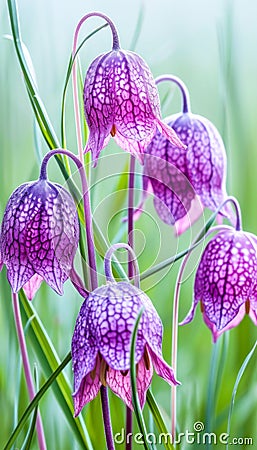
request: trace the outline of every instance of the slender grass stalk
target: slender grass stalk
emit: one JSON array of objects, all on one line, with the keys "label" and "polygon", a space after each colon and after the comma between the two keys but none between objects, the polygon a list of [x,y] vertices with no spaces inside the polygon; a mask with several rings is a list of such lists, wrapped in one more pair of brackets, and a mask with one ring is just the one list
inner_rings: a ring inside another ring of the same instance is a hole
[{"label": "slender grass stalk", "polygon": [[[254,353],[256,348],[257,348],[257,340],[256,340],[252,348],[246,357],[242,365],[241,366],[236,379],[233,390],[229,410],[228,420],[227,429],[227,434],[230,435],[231,426],[231,422],[234,404],[235,403],[235,399],[238,387],[239,384],[248,364]],[[229,446],[228,442],[226,445],[226,450],[228,450]]]},{"label": "slender grass stalk", "polygon": [[45,130],[49,137],[51,142],[54,142],[58,147],[58,139],[48,117],[47,112],[40,98],[37,94],[37,88],[33,76],[31,72],[24,54],[23,44],[20,31],[19,18],[17,4],[16,0],[7,0],[8,10],[9,8],[9,14],[12,32],[14,39],[13,39],[16,51],[23,74],[24,74],[26,86],[28,87],[30,94],[34,93],[33,97],[33,101],[42,121],[42,124]]},{"label": "slender grass stalk", "polygon": [[[35,395],[34,387],[33,382],[29,361],[24,332],[22,324],[20,311],[18,294],[13,292],[12,296],[13,302],[13,309],[16,328],[22,359],[24,370],[25,377],[29,396],[31,402]],[[39,411],[38,413],[36,423],[37,434],[39,449],[42,450],[47,450],[44,433],[41,417]]]},{"label": "slender grass stalk", "polygon": [[164,440],[163,444],[166,450],[174,450],[174,446],[172,444],[172,436],[168,431],[155,398],[150,389],[149,390],[148,388],[146,400],[147,398],[147,403],[151,412],[160,435],[164,436],[163,442]]},{"label": "slender grass stalk", "polygon": [[37,416],[37,410],[38,408],[36,407],[33,414],[29,429],[25,440],[22,447],[21,446],[21,450],[29,450],[31,447],[31,445],[35,428],[36,424]]},{"label": "slender grass stalk", "polygon": [[[212,432],[214,423],[215,411],[216,402],[215,401],[216,394],[215,389],[218,369],[218,365],[220,345],[220,341],[213,343],[211,359],[209,376],[207,390],[207,396],[206,415],[205,428],[207,433]],[[210,444],[207,442],[207,448],[210,448]]]}]

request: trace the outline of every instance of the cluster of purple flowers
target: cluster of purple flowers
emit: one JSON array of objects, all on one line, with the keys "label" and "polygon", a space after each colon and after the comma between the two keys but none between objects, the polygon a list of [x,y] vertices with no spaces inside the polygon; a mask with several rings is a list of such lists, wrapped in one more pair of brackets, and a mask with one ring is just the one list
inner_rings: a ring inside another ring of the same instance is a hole
[{"label": "cluster of purple flowers", "polygon": [[[154,193],[154,206],[161,220],[170,225],[176,225],[177,234],[184,232],[201,214],[204,207],[216,211],[219,207],[219,213],[233,223],[210,240],[204,251],[196,274],[192,309],[183,323],[187,323],[192,320],[197,303],[201,303],[204,320],[213,333],[214,341],[224,331],[237,325],[246,312],[257,325],[257,237],[233,226],[234,216],[226,204],[226,155],[223,142],[217,130],[209,120],[191,112],[188,91],[180,79],[170,76],[159,77],[155,82],[149,68],[143,59],[135,53],[122,50],[115,31],[112,51],[96,57],[87,71],[84,88],[85,117],[89,128],[89,138],[84,152],[90,151],[95,166],[102,150],[112,135],[121,148],[137,157],[143,167],[143,184],[146,192]],[[144,406],[146,392],[151,382],[154,367],[157,373],[169,383],[177,384],[171,367],[166,364],[162,357],[162,323],[150,300],[145,293],[128,282],[113,282],[93,290],[84,301],[78,316],[72,341],[72,352],[74,376],[74,394],[75,416],[79,413],[83,406],[97,395],[101,385],[108,385],[132,409],[130,381],[130,340],[135,321],[142,305],[144,310],[139,326],[136,347],[137,385],[140,402]],[[70,194],[60,186],[41,176],[38,181],[23,184],[13,192],[7,204],[3,219],[0,238],[0,268],[5,264],[7,268],[7,276],[13,292],[17,292],[22,288],[32,297],[43,279],[59,294],[63,294],[63,284],[70,276],[79,239],[79,223],[75,204]],[[157,83],[167,80],[178,83],[183,96],[183,111],[162,121]]]}]

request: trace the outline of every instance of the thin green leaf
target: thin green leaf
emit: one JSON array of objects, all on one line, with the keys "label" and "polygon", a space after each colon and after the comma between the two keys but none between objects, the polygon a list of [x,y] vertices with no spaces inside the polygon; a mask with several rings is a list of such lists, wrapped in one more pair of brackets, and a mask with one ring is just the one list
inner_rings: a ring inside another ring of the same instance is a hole
[{"label": "thin green leaf", "polygon": [[164,439],[163,440],[163,444],[166,450],[174,450],[174,447],[171,442],[172,442],[172,437],[170,433],[168,431],[160,411],[157,403],[150,389],[149,389],[147,393],[147,402],[150,409],[155,422],[157,428],[159,432],[159,436],[163,435]]},{"label": "thin green leaf", "polygon": [[21,450],[29,450],[31,446],[32,441],[34,432],[35,431],[37,415],[38,406],[36,406],[34,411],[28,431],[28,432],[22,447],[21,446]]},{"label": "thin green leaf", "polygon": [[[211,359],[209,376],[208,381],[207,394],[206,417],[206,431],[210,433],[213,428],[213,423],[215,410],[216,402],[218,396],[215,390],[218,368],[218,364],[220,345],[221,341],[218,341],[213,345]],[[206,443],[208,449],[211,443]]]},{"label": "thin green leaf", "polygon": [[216,378],[216,382],[215,389],[216,395],[218,398],[218,394],[219,390],[222,385],[222,378],[225,366],[226,360],[227,362],[229,347],[229,333],[224,333],[221,337],[221,344],[222,348],[221,348],[217,374]]},{"label": "thin green leaf", "polygon": [[144,310],[144,306],[140,310],[137,318],[134,325],[131,341],[130,354],[130,375],[132,395],[132,401],[137,422],[140,430],[143,436],[144,446],[145,450],[153,450],[151,444],[148,445],[147,432],[142,412],[137,391],[136,378],[135,350],[138,326]]},{"label": "thin green leaf", "polygon": [[[229,410],[228,421],[227,430],[227,434],[230,435],[231,426],[231,422],[234,404],[237,391],[239,384],[248,364],[253,355],[255,350],[257,346],[257,339],[251,350],[246,357],[238,373],[235,384],[233,389],[231,401]],[[228,450],[229,446],[229,443],[226,444],[226,449]]]},{"label": "thin green leaf", "polygon": [[24,54],[24,50],[20,31],[17,4],[16,0],[7,0],[12,33],[15,47],[16,51],[27,88],[29,92],[30,96],[30,100],[33,102],[43,124],[45,129],[44,136],[49,145],[48,139],[50,140],[52,148],[55,148],[60,146],[56,135],[52,126],[46,110],[43,103],[38,94],[35,81],[28,65],[26,55]]},{"label": "thin green leaf", "polygon": [[[26,409],[20,419],[16,427],[13,431],[10,437],[3,450],[9,450],[11,446],[21,431],[29,416],[39,403],[40,400],[48,389],[52,386],[53,383],[61,373],[63,370],[71,360],[71,352],[65,357],[63,361],[52,374],[44,384],[35,396]],[[93,450],[91,445],[90,449]]]}]

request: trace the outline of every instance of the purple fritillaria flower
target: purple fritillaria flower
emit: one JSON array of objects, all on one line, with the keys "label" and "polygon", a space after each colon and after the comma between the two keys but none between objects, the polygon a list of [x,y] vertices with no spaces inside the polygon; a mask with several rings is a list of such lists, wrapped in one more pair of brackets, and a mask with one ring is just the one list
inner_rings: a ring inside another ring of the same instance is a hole
[{"label": "purple fritillaria flower", "polygon": [[23,286],[31,299],[43,278],[58,294],[63,295],[63,283],[68,279],[79,240],[79,227],[76,207],[70,194],[61,186],[55,183],[51,183],[46,179],[41,178],[37,181],[23,184],[14,191],[8,201],[4,214],[1,231],[0,242],[0,253],[1,265],[5,264],[7,268],[7,277],[13,292],[18,292]]},{"label": "purple fritillaria flower", "polygon": [[210,240],[203,253],[196,274],[194,288],[194,301],[190,312],[181,325],[188,323],[193,319],[198,302],[200,302],[204,320],[212,332],[214,342],[226,330],[238,325],[246,313],[250,316],[256,326],[257,324],[257,237],[249,233],[230,229],[220,232]]},{"label": "purple fritillaria flower", "polygon": [[86,152],[91,151],[93,160],[95,165],[103,147],[107,145],[111,135],[115,138],[118,145],[123,149],[138,157],[143,163],[143,152],[152,139],[157,128],[164,134],[167,139],[179,148],[183,148],[183,145],[175,133],[168,125],[161,121],[160,105],[158,91],[151,72],[145,61],[134,52],[122,50],[119,44],[118,35],[113,23],[106,16],[102,16],[109,22],[113,35],[113,50],[99,56],[91,63],[86,75],[84,87],[84,107],[86,120],[89,128],[89,139],[85,149]]},{"label": "purple fritillaria flower", "polygon": [[102,385],[108,385],[132,410],[132,400],[130,384],[130,353],[131,337],[134,325],[141,307],[145,307],[139,324],[137,337],[135,358],[137,371],[137,388],[141,406],[145,404],[146,392],[151,382],[154,366],[155,372],[170,384],[178,384],[174,377],[173,369],[166,364],[162,357],[162,323],[150,300],[144,292],[127,282],[110,282],[92,291],[84,302],[78,315],[72,340],[72,356],[74,376],[74,402],[75,416],[77,416],[85,404],[92,400],[97,394]]},{"label": "purple fritillaria flower", "polygon": [[[157,131],[146,151],[144,169],[145,185],[149,184],[155,196],[154,203],[157,213],[164,222],[170,225],[176,224],[177,234],[181,234],[185,229],[201,215],[204,207],[216,210],[227,197],[225,182],[226,182],[226,169],[227,163],[224,145],[221,137],[218,131],[210,121],[203,117],[190,112],[189,95],[184,83],[176,77],[170,76],[158,77],[156,82],[168,80],[175,81],[181,88],[184,100],[183,112],[166,118],[165,123],[173,128],[186,147],[182,149],[174,145]],[[231,214],[223,208],[221,212],[226,215]]]}]

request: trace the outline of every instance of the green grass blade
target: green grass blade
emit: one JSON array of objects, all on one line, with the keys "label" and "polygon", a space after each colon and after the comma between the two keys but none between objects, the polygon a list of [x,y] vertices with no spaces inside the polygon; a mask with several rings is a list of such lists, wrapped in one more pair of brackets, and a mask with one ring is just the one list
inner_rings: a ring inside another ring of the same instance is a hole
[{"label": "green grass blade", "polygon": [[[220,344],[222,340],[221,340],[213,344],[212,351],[211,359],[209,376],[208,381],[207,394],[206,417],[206,432],[210,432],[213,430],[213,426],[215,411],[216,401],[218,394],[215,390],[217,380],[218,362],[219,358]],[[206,443],[208,449],[211,443]]]},{"label": "green grass blade", "polygon": [[[49,118],[45,107],[39,95],[35,81],[28,65],[26,56],[24,52],[25,47],[22,41],[19,24],[17,5],[16,0],[7,0],[10,21],[15,49],[23,75],[28,94],[32,107],[36,119],[43,136],[49,148],[51,149],[60,147],[60,143]],[[65,165],[65,159],[60,154],[55,157],[65,179],[69,181],[69,185],[72,193],[78,193],[78,189],[70,179],[70,174]]]},{"label": "green grass blade", "polygon": [[143,306],[140,310],[134,326],[131,340],[130,355],[130,377],[131,381],[132,399],[135,414],[138,426],[143,436],[144,446],[145,450],[153,450],[151,444],[148,445],[147,432],[143,416],[141,409],[137,391],[136,378],[135,352],[137,332],[140,320],[144,310]]},{"label": "green grass blade", "polygon": [[14,44],[20,65],[24,78],[26,86],[29,92],[30,99],[33,103],[44,126],[44,136],[49,146],[50,141],[51,143],[51,148],[55,148],[60,146],[59,142],[49,118],[47,112],[41,99],[38,94],[36,86],[35,81],[28,65],[26,57],[24,50],[20,31],[17,4],[16,0],[7,0],[10,21]]},{"label": "green grass blade", "polygon": [[[239,384],[249,362],[252,357],[257,346],[257,339],[251,350],[246,357],[238,373],[235,384],[233,389],[231,401],[229,411],[227,429],[227,434],[230,435],[231,426],[231,422],[234,404],[237,391]],[[226,449],[228,450],[229,446],[228,442],[226,445]]]},{"label": "green grass blade", "polygon": [[38,406],[36,406],[34,411],[27,435],[24,442],[23,447],[22,445],[21,450],[29,450],[31,446],[33,436],[36,424],[37,414]]},{"label": "green grass blade", "polygon": [[172,442],[172,437],[170,433],[168,431],[160,411],[157,403],[150,389],[149,389],[147,393],[147,402],[152,414],[154,421],[159,432],[159,436],[162,434],[164,438],[166,437],[168,438],[164,440],[163,444],[166,450],[174,450],[174,447],[171,442]]}]

